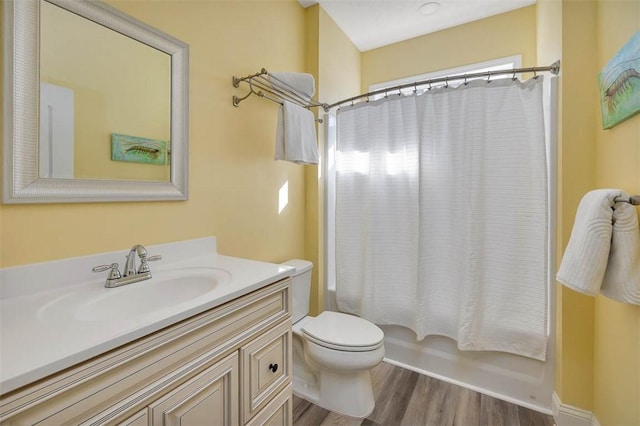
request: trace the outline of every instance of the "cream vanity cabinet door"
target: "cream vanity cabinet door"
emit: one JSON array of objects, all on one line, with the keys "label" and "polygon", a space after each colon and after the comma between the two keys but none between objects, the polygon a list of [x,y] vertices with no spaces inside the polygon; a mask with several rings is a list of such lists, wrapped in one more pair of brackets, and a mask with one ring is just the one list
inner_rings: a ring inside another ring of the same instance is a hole
[{"label": "cream vanity cabinet door", "polygon": [[175,426],[232,426],[237,424],[238,414],[238,357],[236,352],[219,362],[149,406],[149,413],[152,425]]}]

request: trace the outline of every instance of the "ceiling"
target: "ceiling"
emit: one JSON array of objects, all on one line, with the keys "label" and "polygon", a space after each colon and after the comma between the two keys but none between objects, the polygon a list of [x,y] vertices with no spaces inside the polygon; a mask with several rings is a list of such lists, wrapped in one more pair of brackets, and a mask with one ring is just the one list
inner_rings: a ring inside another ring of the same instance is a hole
[{"label": "ceiling", "polygon": [[[536,0],[371,0],[298,0],[301,5],[305,7],[318,3],[345,33],[360,51],[365,51],[397,42],[509,11],[534,4]],[[420,13],[421,7],[427,3],[431,3],[422,9],[426,14]]]}]

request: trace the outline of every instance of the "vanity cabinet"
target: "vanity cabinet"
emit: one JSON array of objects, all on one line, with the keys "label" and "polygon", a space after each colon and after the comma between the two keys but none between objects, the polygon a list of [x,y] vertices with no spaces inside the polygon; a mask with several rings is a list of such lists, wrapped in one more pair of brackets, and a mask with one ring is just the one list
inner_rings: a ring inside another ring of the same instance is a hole
[{"label": "vanity cabinet", "polygon": [[0,398],[0,425],[38,424],[59,426],[68,424],[141,426],[146,425],[292,425],[290,279],[287,278],[173,325],[5,395]]}]

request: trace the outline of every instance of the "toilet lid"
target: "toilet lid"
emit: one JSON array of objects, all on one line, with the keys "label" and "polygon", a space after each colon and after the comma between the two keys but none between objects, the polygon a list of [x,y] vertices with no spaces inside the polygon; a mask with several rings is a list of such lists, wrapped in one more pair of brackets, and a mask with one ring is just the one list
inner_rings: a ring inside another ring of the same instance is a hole
[{"label": "toilet lid", "polygon": [[362,351],[373,350],[381,346],[383,342],[384,334],[381,329],[371,322],[355,316],[331,311],[325,311],[315,318],[309,321],[302,327],[302,331],[307,338],[322,346],[335,349],[347,351]]}]

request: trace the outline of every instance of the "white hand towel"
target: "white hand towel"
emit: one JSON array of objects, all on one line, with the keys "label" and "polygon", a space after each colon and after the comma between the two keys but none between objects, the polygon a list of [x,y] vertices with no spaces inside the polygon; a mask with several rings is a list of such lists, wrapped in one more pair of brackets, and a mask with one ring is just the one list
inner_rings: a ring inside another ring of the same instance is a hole
[{"label": "white hand towel", "polygon": [[[624,203],[617,203],[613,215],[613,233],[607,267],[601,289],[602,294],[614,300],[625,303],[640,305],[640,230],[638,224],[638,218],[636,210],[632,205]],[[622,195],[627,198],[626,194]]]},{"label": "white hand towel", "polygon": [[588,192],[582,199],[579,205],[571,235],[556,277],[559,282],[574,290],[585,294],[594,296],[599,294],[607,266],[611,245],[614,198],[624,195],[621,190],[609,189],[601,189]]},{"label": "white hand towel", "polygon": [[300,164],[318,164],[319,160],[318,156],[314,114],[310,111],[306,109],[285,100],[279,111],[276,138],[276,150],[275,159],[291,161]]}]

